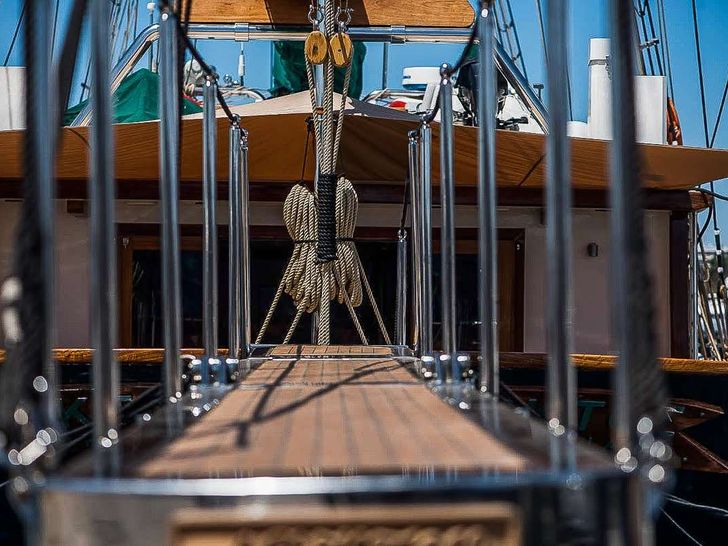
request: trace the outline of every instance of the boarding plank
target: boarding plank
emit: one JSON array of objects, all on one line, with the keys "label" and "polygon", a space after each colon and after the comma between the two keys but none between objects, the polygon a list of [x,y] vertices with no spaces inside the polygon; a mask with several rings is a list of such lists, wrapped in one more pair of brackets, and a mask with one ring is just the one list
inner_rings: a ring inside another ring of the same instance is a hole
[{"label": "boarding plank", "polygon": [[[396,373],[397,361],[336,360],[326,359],[318,369],[303,368],[304,361],[293,361],[285,367],[281,361],[265,363],[256,383],[253,375],[222,400],[219,406],[187,429],[182,437],[165,446],[151,458],[134,465],[136,476],[151,478],[179,477],[190,478],[267,476],[334,476],[431,472],[515,472],[527,467],[524,458],[439,398],[419,382],[411,381],[407,372]],[[297,380],[285,380],[284,369],[292,373],[301,364]],[[373,382],[362,375],[362,366],[370,365]],[[315,381],[308,376],[313,370]]]}]

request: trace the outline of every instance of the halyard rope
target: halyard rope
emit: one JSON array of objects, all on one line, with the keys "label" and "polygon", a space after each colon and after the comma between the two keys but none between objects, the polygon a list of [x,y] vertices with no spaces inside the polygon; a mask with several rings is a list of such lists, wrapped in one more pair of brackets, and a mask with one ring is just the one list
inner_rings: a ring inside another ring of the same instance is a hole
[{"label": "halyard rope", "polygon": [[[257,345],[261,343],[283,293],[289,294],[298,310],[282,343],[289,342],[304,312],[311,313],[319,311],[318,344],[330,344],[330,301],[334,299],[346,306],[362,343],[366,345],[368,341],[355,311],[362,302],[365,290],[369,298],[385,343],[390,344],[390,338],[368,282],[353,239],[358,213],[358,197],[350,181],[340,176],[337,184],[335,175],[343,129],[344,117],[353,64],[350,59],[346,69],[339,113],[334,128],[333,91],[334,64],[329,57],[324,68],[324,96],[322,112],[317,106],[314,73],[310,61],[306,57],[306,69],[315,129],[316,151],[320,167],[319,188],[323,177],[329,177],[326,182],[333,182],[334,201],[334,211],[322,211],[318,197],[302,184],[294,185],[284,203],[283,220],[294,243],[293,252],[256,340]],[[332,259],[326,261],[321,259],[319,218],[333,212],[335,223],[335,251]],[[334,23],[333,2],[326,2],[325,23],[327,39],[334,35]],[[323,113],[323,127],[319,127],[319,118]]]}]

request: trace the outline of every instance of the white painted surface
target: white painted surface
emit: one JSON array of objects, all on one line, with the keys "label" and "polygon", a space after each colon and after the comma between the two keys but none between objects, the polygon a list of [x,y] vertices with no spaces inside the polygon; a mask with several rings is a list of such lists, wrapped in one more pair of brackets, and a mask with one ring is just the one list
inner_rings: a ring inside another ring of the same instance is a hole
[{"label": "white painted surface", "polygon": [[667,144],[666,118],[667,114],[667,98],[666,79],[662,76],[635,76],[635,92],[637,141],[642,143],[661,144]]},{"label": "white painted surface", "polygon": [[[611,40],[602,38],[590,39],[589,60],[589,100],[586,135],[568,133],[573,136],[585,136],[598,139],[612,139],[611,82],[609,53]],[[639,143],[666,144],[666,124],[667,106],[666,83],[664,76],[635,76],[634,88],[635,92],[636,138]]]},{"label": "white painted surface", "polygon": [[24,102],[25,92],[25,67],[0,67],[0,130],[12,130],[25,128],[25,118],[24,114],[25,110]]},{"label": "white painted surface", "polygon": [[[574,351],[587,353],[611,353],[609,333],[609,213],[604,211],[577,209],[574,214],[573,236],[574,290]],[[57,205],[58,256],[57,321],[57,346],[89,347],[88,249],[87,220],[66,214],[65,202],[61,201]],[[499,227],[525,229],[524,351],[545,352],[544,326],[546,237],[545,226],[541,225],[538,208],[499,208]],[[646,218],[649,254],[648,259],[653,281],[653,296],[656,306],[656,322],[657,346],[659,355],[669,355],[669,212],[649,211]],[[20,202],[0,201],[0,273],[3,277],[9,273],[12,258],[11,254]],[[120,223],[156,223],[160,220],[157,203],[120,201],[117,205],[117,218]],[[401,205],[378,205],[364,204],[360,207],[359,226],[398,226]],[[250,209],[253,225],[282,225],[282,204],[255,202]],[[180,213],[181,222],[185,224],[200,223],[203,216],[200,203],[183,202]],[[457,207],[456,215],[458,227],[477,227],[476,207]],[[599,257],[588,258],[586,248],[591,241],[599,244]],[[226,223],[226,203],[221,202],[217,212],[221,223]],[[433,210],[433,223],[438,226],[440,210]]]}]

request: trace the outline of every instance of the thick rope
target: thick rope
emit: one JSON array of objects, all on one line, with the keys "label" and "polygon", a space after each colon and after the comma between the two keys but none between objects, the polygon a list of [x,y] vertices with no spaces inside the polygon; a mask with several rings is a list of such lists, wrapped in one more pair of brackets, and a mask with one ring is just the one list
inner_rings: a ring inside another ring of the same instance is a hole
[{"label": "thick rope", "polygon": [[[362,343],[368,342],[354,309],[362,304],[366,280],[362,281],[362,270],[353,237],[357,221],[358,209],[358,198],[351,182],[342,177],[337,184],[336,207],[337,251],[338,259],[328,264],[317,264],[316,259],[316,247],[317,211],[314,194],[302,184],[298,184],[291,189],[284,203],[284,222],[294,243],[293,252],[256,340],[256,344],[261,343],[283,294],[290,295],[297,309],[297,314],[284,339],[284,344],[289,342],[304,312],[310,313],[319,310],[321,322],[326,318],[326,305],[333,299],[347,306]],[[386,341],[388,337],[385,329],[383,335]],[[378,321],[382,321],[377,311]],[[375,310],[377,304],[372,300]],[[367,289],[371,298],[371,289]]]}]

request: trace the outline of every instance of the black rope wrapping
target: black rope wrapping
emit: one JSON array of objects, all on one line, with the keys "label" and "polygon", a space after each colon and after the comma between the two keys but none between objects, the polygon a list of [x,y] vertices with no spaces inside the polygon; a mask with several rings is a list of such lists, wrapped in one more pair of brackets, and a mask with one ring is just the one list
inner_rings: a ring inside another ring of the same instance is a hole
[{"label": "black rope wrapping", "polygon": [[319,175],[317,191],[318,195],[318,214],[317,237],[318,241],[317,250],[317,259],[319,263],[327,263],[336,260],[337,256],[336,235],[336,189],[338,176],[334,173],[320,173]]}]

